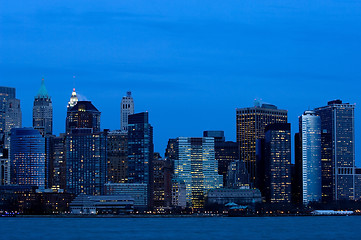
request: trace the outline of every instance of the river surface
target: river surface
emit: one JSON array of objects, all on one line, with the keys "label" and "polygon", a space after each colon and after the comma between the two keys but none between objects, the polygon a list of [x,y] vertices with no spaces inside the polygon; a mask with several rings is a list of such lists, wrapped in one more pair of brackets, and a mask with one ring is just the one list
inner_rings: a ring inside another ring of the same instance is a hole
[{"label": "river surface", "polygon": [[101,240],[108,240],[115,239],[119,240],[128,239],[165,239],[172,240],[179,239],[183,240],[192,239],[202,240],[219,239],[361,239],[361,216],[332,216],[330,217],[265,217],[231,218],[226,217],[194,218],[34,218],[0,218],[0,239],[9,240],[24,239],[35,240],[46,239],[66,239],[76,240],[83,239],[90,240],[94,239]]}]

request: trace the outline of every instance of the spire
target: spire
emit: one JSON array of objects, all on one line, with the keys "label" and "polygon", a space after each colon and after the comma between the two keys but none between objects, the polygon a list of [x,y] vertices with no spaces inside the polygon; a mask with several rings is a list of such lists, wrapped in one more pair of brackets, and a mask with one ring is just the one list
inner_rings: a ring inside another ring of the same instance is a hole
[{"label": "spire", "polygon": [[71,108],[75,106],[78,101],[78,98],[74,87],[73,90],[73,91],[71,95],[70,100],[68,103],[68,108]]},{"label": "spire", "polygon": [[49,97],[48,92],[45,86],[44,79],[43,77],[42,79],[41,86],[36,96],[36,98],[50,98],[50,95]]}]

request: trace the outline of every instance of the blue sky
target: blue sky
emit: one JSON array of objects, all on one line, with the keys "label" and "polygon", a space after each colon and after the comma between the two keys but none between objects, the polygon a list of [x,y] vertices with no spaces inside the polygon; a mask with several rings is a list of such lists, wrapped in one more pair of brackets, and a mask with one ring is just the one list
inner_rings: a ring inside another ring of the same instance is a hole
[{"label": "blue sky", "polygon": [[[276,1],[255,0],[232,1],[182,1],[178,0],[168,1],[133,0],[129,1],[91,1],[87,0],[67,1],[0,1],[0,85],[16,87],[22,105],[24,126],[31,126],[33,98],[39,89],[42,76],[53,99],[55,134],[63,132],[65,127],[66,106],[73,87],[84,97],[92,102],[102,113],[102,128],[118,129],[120,124],[120,100],[129,89],[133,92],[136,112],[149,111],[151,123],[154,127],[155,150],[163,155],[168,139],[180,136],[201,136],[203,130],[225,130],[227,140],[235,140],[235,108],[252,106],[255,97],[288,110],[293,133],[297,132],[298,117],[304,110],[325,105],[330,100],[338,98],[351,103],[360,103],[361,2],[356,0]],[[356,107],[356,164],[361,165],[358,155],[360,146],[360,110]]]}]

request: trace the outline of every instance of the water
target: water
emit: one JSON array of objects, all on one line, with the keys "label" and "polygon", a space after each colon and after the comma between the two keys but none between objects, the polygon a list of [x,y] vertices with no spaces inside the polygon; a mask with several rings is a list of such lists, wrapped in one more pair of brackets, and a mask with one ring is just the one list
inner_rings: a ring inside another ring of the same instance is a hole
[{"label": "water", "polygon": [[83,239],[90,240],[95,239],[99,240],[103,239],[108,240],[115,239],[119,240],[128,239],[163,239],[172,240],[179,239],[183,240],[194,239],[200,240],[221,239],[361,239],[361,217],[357,216],[341,216],[337,217],[280,217],[228,218],[224,217],[204,218],[0,218],[0,239],[9,240],[24,239],[35,240],[46,239],[74,239],[78,240]]}]

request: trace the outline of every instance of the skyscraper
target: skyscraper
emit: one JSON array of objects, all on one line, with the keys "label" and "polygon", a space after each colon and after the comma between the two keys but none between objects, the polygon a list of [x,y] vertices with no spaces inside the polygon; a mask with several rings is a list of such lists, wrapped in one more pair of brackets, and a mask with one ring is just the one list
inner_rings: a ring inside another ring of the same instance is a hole
[{"label": "skyscraper", "polygon": [[77,95],[75,91],[75,88],[73,88],[73,92],[72,93],[69,101],[67,106],[68,110],[73,107],[75,106],[78,101],[78,99]]},{"label": "skyscraper", "polygon": [[35,97],[33,107],[33,125],[34,129],[39,130],[39,131],[42,135],[43,136],[52,135],[53,125],[53,112],[52,101],[48,93],[44,83],[44,79],[42,79],[41,86],[36,96]]},{"label": "skyscraper", "polygon": [[309,202],[320,201],[322,197],[321,186],[321,172],[322,174],[321,165],[321,121],[320,117],[316,115],[314,111],[306,111],[299,119],[300,123],[299,125],[301,149],[301,163],[295,163],[302,165],[300,167],[296,167],[297,170],[301,170],[301,173],[295,173],[301,175],[302,183],[302,202],[307,205]]},{"label": "skyscraper", "polygon": [[268,202],[273,203],[291,203],[291,142],[290,123],[277,123],[267,125],[265,129],[264,150],[264,155],[263,166],[257,166],[264,168],[264,185],[263,194]]},{"label": "skyscraper", "polygon": [[237,142],[227,141],[225,141],[224,131],[204,131],[203,133],[203,137],[213,137],[215,140],[215,158],[218,162],[218,174],[223,176],[223,186],[227,186],[227,176],[228,168],[231,162],[234,161],[239,160],[239,146]]},{"label": "skyscraper", "polygon": [[138,114],[129,115],[128,121],[129,125],[128,130],[128,183],[139,183],[148,184],[148,202],[151,207],[152,205],[152,186],[153,182],[152,175],[152,164],[154,148],[153,143],[153,128],[149,122],[148,112],[136,113]]},{"label": "skyscraper", "polygon": [[327,106],[316,108],[315,112],[321,119],[321,142],[322,146],[321,150],[322,168],[322,190],[323,200],[327,201],[336,200],[354,200],[355,196],[354,190],[355,169],[355,143],[354,112],[355,106],[354,104],[344,103],[340,100],[329,101]]},{"label": "skyscraper", "polygon": [[47,157],[48,163],[47,165],[49,169],[48,171],[49,173],[48,180],[49,178],[49,187],[55,190],[64,189],[66,188],[66,155],[65,134],[61,134],[61,135],[57,137],[53,136],[48,137],[49,155]]},{"label": "skyscraper", "polygon": [[11,138],[10,145],[11,151],[10,155],[11,167],[11,183],[21,185],[29,185],[36,186],[40,188],[45,188],[45,139],[41,135],[39,131],[32,128],[13,128],[11,131]]},{"label": "skyscraper", "polygon": [[78,101],[73,107],[69,107],[67,112],[66,125],[66,133],[71,133],[72,129],[83,128],[87,128],[92,129],[93,132],[100,132],[100,118],[101,112],[89,101]]},{"label": "skyscraper", "polygon": [[251,183],[256,184],[256,143],[257,139],[262,139],[265,135],[265,128],[268,124],[275,123],[287,123],[287,110],[279,110],[276,106],[268,104],[261,104],[263,105],[256,104],[254,107],[237,109],[236,114],[237,141],[239,145],[240,149],[240,160],[243,160],[245,163],[250,176]]},{"label": "skyscraper", "polygon": [[7,103],[9,99],[11,99],[15,98],[15,88],[7,87],[0,87],[0,134],[3,134],[5,131],[5,115]]},{"label": "skyscraper", "polygon": [[9,136],[11,129],[16,127],[18,128],[22,127],[22,114],[20,106],[20,100],[15,98],[14,98],[7,100],[5,111],[5,148],[9,149],[10,141],[10,136]]},{"label": "skyscraper", "polygon": [[134,114],[134,103],[133,99],[131,95],[131,91],[128,91],[126,96],[123,97],[121,103],[121,130],[124,131],[128,131],[128,116]]},{"label": "skyscraper", "polygon": [[127,182],[128,176],[128,160],[127,162],[128,154],[128,138],[127,134],[122,131],[112,131],[108,132],[107,139],[107,160],[108,178],[108,182],[113,183],[123,183]]},{"label": "skyscraper", "polygon": [[204,197],[208,190],[223,187],[223,179],[222,175],[218,175],[218,163],[215,158],[214,149],[214,138],[212,137],[195,138],[187,137],[178,137],[176,140],[175,152],[176,150],[176,158],[174,161],[174,178],[179,179],[184,181],[186,185],[187,203],[194,208],[198,209],[204,207]]},{"label": "skyscraper", "polygon": [[88,128],[84,129],[73,129],[71,133],[66,136],[66,190],[71,193],[75,194],[98,195],[104,194],[104,185],[107,180],[107,159],[106,155],[107,141],[107,132],[101,133],[93,133],[91,129]]}]

